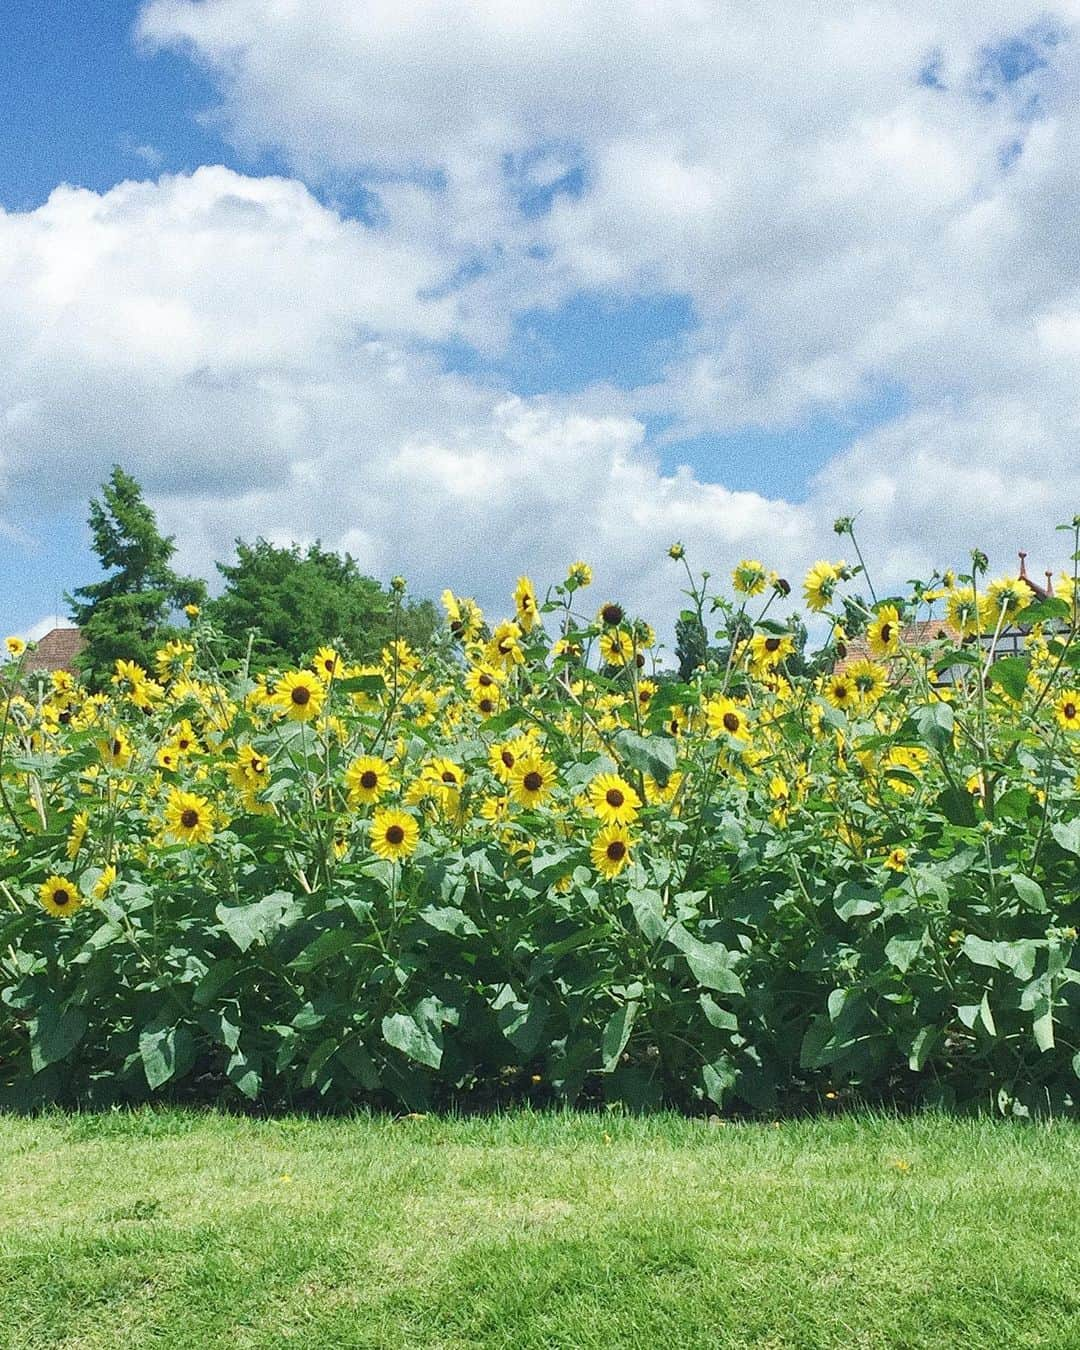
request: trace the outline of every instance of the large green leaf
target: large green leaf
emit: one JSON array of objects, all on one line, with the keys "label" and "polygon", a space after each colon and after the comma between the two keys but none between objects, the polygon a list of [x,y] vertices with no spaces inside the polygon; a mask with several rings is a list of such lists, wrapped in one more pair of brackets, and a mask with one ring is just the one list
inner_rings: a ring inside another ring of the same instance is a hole
[{"label": "large green leaf", "polygon": [[215,912],[226,931],[241,952],[245,952],[256,942],[265,945],[271,935],[281,923],[294,904],[293,896],[286,892],[275,892],[252,904],[234,907],[218,905]]},{"label": "large green leaf", "polygon": [[148,1085],[153,1091],[175,1078],[183,1077],[193,1065],[195,1056],[194,1041],[188,1028],[182,1025],[163,1025],[159,1020],[144,1028],[139,1037],[139,1052]]},{"label": "large green leaf", "polygon": [[65,1059],[80,1041],[86,1032],[88,1021],[86,1014],[80,1009],[69,1007],[62,1009],[54,1003],[46,1003],[40,1008],[31,1028],[31,1063],[34,1074],[50,1065]]},{"label": "large green leaf", "polygon": [[650,775],[654,778],[660,787],[665,787],[676,766],[676,748],[673,739],[657,736],[641,736],[629,730],[622,730],[613,739],[613,743],[623,763],[628,767]]},{"label": "large green leaf", "polygon": [[602,1072],[611,1073],[617,1066],[630,1036],[640,1005],[638,1000],[624,1002],[612,1015],[605,1026],[601,1040]]}]

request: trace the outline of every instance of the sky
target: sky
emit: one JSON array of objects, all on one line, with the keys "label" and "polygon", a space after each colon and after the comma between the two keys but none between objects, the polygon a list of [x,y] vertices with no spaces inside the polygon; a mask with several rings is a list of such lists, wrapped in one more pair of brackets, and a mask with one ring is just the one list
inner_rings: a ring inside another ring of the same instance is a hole
[{"label": "sky", "polygon": [[1033,571],[1066,566],[1064,522],[1080,507],[1080,2],[878,0],[810,11],[793,0],[592,0],[109,0],[7,0],[0,24],[0,627],[37,634],[96,571],[85,525],[87,500],[117,461],[136,476],[177,547],[177,566],[209,577],[239,536],[340,547],[380,578],[403,572],[418,595],[452,587],[499,613],[522,571],[543,586],[579,557],[593,564],[597,588],[666,626],[681,603],[666,546],[682,539],[692,562],[720,577],[747,555],[796,578],[815,558],[843,556],[831,522],[852,513],[880,590],[963,560],[978,545],[1004,573],[1024,547]]}]

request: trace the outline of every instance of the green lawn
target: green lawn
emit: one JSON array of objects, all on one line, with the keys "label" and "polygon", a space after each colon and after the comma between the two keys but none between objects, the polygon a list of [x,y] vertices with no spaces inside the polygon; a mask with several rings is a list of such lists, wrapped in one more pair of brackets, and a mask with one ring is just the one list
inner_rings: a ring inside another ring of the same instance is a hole
[{"label": "green lawn", "polygon": [[517,1114],[489,1120],[247,1120],[178,1112],[0,1119],[0,1345],[7,1347],[337,1347],[854,1347],[1080,1346],[1080,1126],[844,1118],[777,1125],[711,1125],[670,1117],[640,1119]]}]

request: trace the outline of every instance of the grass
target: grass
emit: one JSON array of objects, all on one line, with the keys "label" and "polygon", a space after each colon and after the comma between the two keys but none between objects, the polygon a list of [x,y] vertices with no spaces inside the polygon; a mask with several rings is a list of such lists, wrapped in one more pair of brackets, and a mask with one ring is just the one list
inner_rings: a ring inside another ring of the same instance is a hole
[{"label": "grass", "polygon": [[0,1346],[15,1348],[217,1347],[522,1347],[887,1347],[1080,1346],[1080,1126],[1023,1126],[927,1117],[903,1120],[852,1117],[775,1125],[710,1125],[673,1117],[639,1119],[519,1114],[491,1119],[248,1120],[188,1112],[0,1118]]}]

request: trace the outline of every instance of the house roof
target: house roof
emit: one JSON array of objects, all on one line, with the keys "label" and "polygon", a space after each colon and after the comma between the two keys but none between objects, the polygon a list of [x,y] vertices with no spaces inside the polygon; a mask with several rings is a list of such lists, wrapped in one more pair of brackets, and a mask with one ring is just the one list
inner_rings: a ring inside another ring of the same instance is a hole
[{"label": "house roof", "polygon": [[44,635],[26,655],[23,666],[24,671],[39,671],[74,670],[77,658],[85,648],[86,643],[78,628],[54,628]]}]

